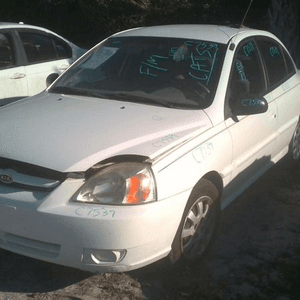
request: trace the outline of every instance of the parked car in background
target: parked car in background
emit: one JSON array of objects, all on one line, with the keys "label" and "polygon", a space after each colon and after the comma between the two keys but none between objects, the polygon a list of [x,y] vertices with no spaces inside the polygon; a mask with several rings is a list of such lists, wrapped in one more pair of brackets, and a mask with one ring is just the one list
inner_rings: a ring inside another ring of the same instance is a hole
[{"label": "parked car in background", "polygon": [[73,62],[86,51],[80,48],[56,34],[46,29],[35,26],[13,23],[6,23],[0,22],[0,106],[18,99],[34,95],[44,90],[47,86],[47,80],[52,79],[56,76],[61,74]]},{"label": "parked car in background", "polygon": [[78,60],[44,92],[3,107],[0,112],[0,248],[50,262],[94,272],[126,271],[142,267],[165,257],[174,262],[182,258],[191,260],[199,257],[208,249],[214,235],[220,212],[235,198],[269,168],[289,152],[296,161],[300,155],[300,82],[299,73],[284,45],[273,35],[264,31],[204,25],[172,25],[134,29],[115,34],[94,47]]}]

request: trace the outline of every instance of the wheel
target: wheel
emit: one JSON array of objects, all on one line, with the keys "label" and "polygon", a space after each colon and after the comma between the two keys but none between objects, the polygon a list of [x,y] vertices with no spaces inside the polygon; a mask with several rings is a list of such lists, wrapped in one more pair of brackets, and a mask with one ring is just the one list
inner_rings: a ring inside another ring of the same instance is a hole
[{"label": "wheel", "polygon": [[169,257],[170,261],[174,263],[181,257],[190,260],[200,258],[209,247],[212,241],[217,225],[219,219],[220,207],[219,194],[217,188],[209,181],[203,178],[192,192],[184,211],[182,219],[172,245],[172,249]]},{"label": "wheel", "polygon": [[300,157],[300,122],[299,122],[296,127],[292,140],[290,146],[290,152],[291,156],[294,160],[299,161]]}]

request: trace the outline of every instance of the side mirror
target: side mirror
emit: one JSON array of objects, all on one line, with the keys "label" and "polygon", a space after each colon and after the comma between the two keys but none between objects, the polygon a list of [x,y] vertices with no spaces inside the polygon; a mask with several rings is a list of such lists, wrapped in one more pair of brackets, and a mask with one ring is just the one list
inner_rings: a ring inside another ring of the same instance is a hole
[{"label": "side mirror", "polygon": [[237,116],[240,115],[247,115],[260,114],[266,112],[268,109],[268,102],[263,98],[252,98],[248,97],[246,98],[241,100],[237,100],[232,108],[233,114]]}]

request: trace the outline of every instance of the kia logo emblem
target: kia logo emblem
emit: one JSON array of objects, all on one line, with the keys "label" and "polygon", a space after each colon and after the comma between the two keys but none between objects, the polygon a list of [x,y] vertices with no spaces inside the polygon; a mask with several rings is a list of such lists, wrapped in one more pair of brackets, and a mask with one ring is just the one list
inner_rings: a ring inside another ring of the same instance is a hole
[{"label": "kia logo emblem", "polygon": [[13,182],[13,180],[11,176],[7,174],[1,174],[0,177],[0,182],[8,184]]}]

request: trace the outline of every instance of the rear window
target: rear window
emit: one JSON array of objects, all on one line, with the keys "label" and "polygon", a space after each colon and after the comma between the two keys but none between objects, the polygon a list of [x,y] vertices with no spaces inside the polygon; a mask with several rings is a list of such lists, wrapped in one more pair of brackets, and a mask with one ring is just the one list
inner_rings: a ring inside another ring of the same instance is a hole
[{"label": "rear window", "polygon": [[260,38],[257,42],[263,59],[267,70],[268,76],[269,84],[271,88],[275,88],[295,73],[295,69],[292,62],[290,58],[286,52],[279,43],[273,40]]},{"label": "rear window", "polygon": [[72,58],[72,50],[70,46],[67,43],[60,39],[56,37],[53,37],[53,39],[55,46],[58,57],[59,58]]}]

